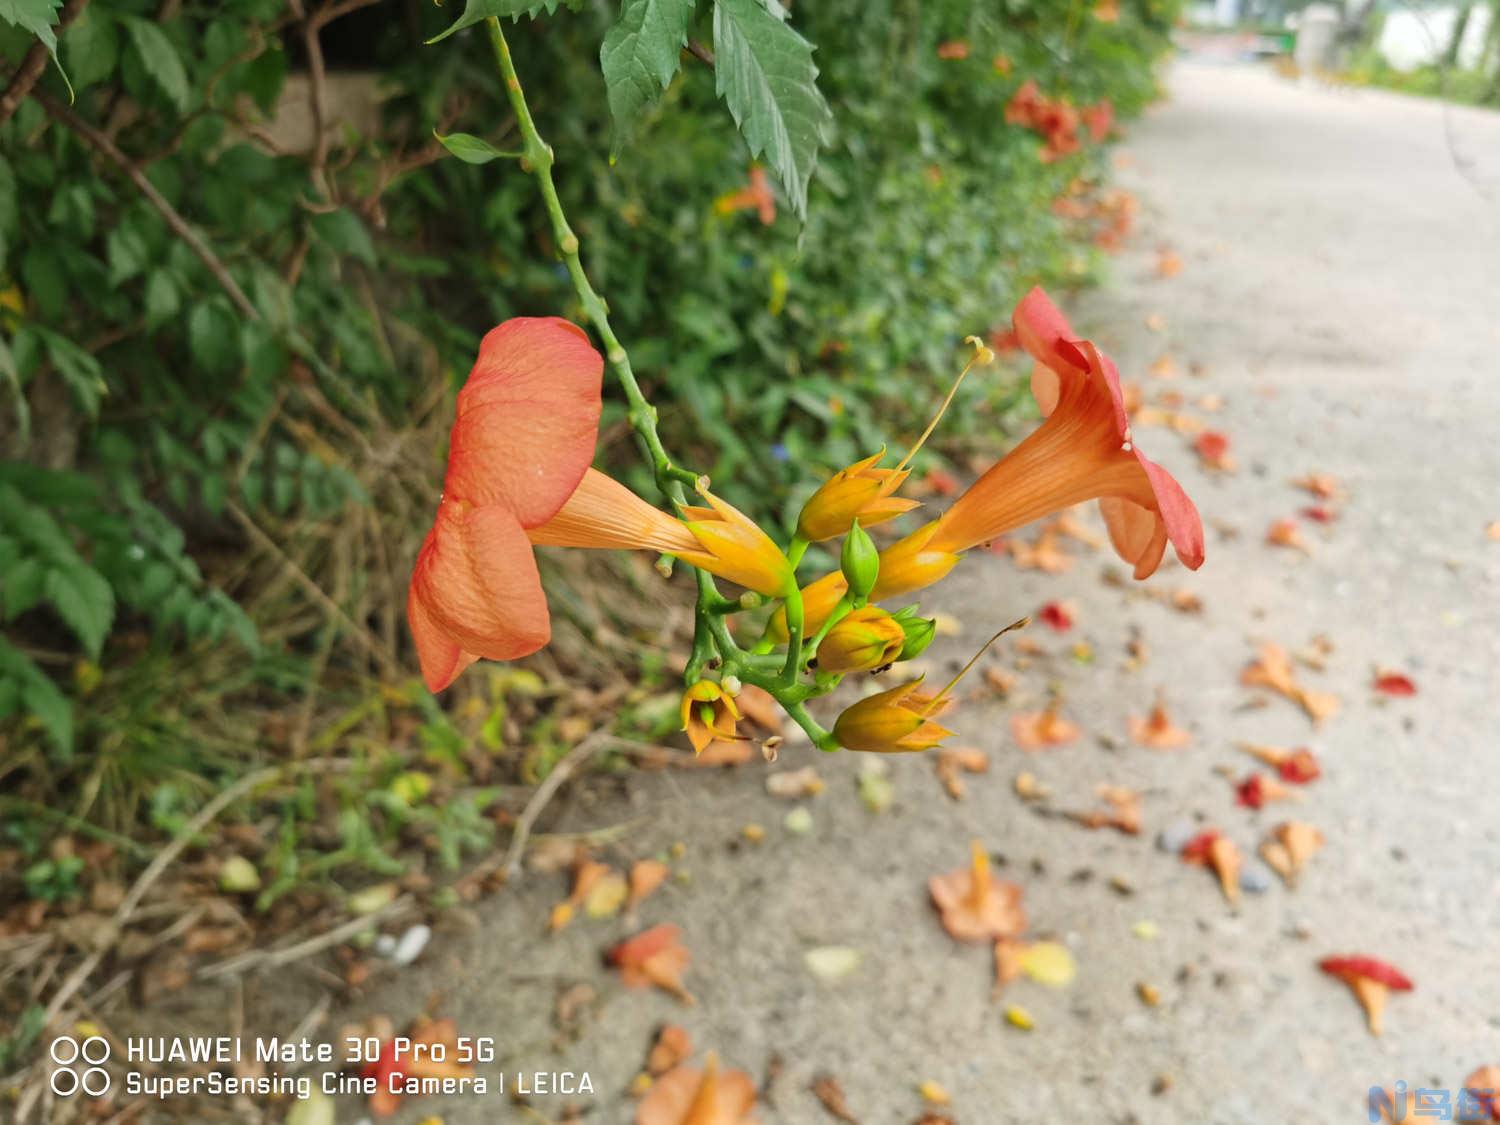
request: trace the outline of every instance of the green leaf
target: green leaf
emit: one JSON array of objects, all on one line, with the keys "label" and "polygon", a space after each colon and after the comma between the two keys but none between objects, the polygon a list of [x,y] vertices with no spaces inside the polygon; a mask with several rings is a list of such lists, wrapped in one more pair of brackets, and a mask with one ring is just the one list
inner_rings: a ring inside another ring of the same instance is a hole
[{"label": "green leaf", "polygon": [[74,82],[80,88],[102,81],[112,74],[119,62],[119,39],[116,27],[107,12],[96,7],[86,7],[66,31],[62,40],[62,51]]},{"label": "green leaf", "polygon": [[518,19],[522,16],[534,16],[544,10],[551,15],[564,2],[570,7],[575,6],[575,0],[467,0],[465,10],[450,27],[426,42],[431,44],[491,17]]},{"label": "green leaf", "polygon": [[43,584],[45,595],[59,616],[67,623],[91,657],[97,660],[113,620],[115,606],[113,592],[108,582],[93,568],[80,564],[74,564],[49,570]]},{"label": "green leaf", "polygon": [[110,284],[115,287],[145,270],[149,256],[149,250],[145,239],[137,224],[127,220],[114,227],[106,239],[106,254],[109,267]]},{"label": "green leaf", "polygon": [[77,405],[91,418],[97,415],[101,399],[107,390],[99,360],[66,336],[52,331],[39,329],[43,334],[51,361],[72,394]]},{"label": "green leaf", "polygon": [[56,60],[57,41],[53,29],[61,0],[0,0],[0,18],[13,26],[19,27],[37,36]]},{"label": "green leaf", "polygon": [[652,103],[669,84],[679,68],[681,52],[694,11],[695,0],[624,0],[619,19],[605,35],[600,52],[600,63],[606,84],[608,101],[614,123],[612,154],[617,154],[642,109]]},{"label": "green leaf", "polygon": [[152,21],[137,17],[127,17],[124,21],[132,43],[145,70],[179,111],[185,111],[189,96],[188,79],[178,52],[161,28]]},{"label": "green leaf", "polygon": [[816,84],[817,69],[812,58],[813,48],[794,29],[770,12],[759,0],[717,0],[714,17],[716,90],[724,99],[754,155],[764,155],[783,184],[794,212],[805,218],[808,184],[821,146],[827,139],[833,117]]},{"label": "green leaf", "polygon": [[174,317],[180,308],[180,296],[171,275],[162,270],[156,270],[148,278],[145,289],[145,316],[147,329],[154,330]]},{"label": "green leaf", "polygon": [[318,237],[340,253],[348,255],[372,267],[375,263],[375,249],[364,224],[350,211],[342,209],[312,216],[311,224]]},{"label": "green leaf", "polygon": [[508,153],[498,149],[483,139],[466,133],[455,133],[444,135],[434,132],[434,136],[452,155],[469,164],[482,165],[498,158],[510,158],[520,155],[516,153]]},{"label": "green leaf", "polygon": [[3,576],[3,587],[5,618],[11,620],[37,605],[43,595],[43,585],[46,571],[42,560],[33,555],[27,555],[6,570]]},{"label": "green leaf", "polygon": [[73,743],[73,721],[71,703],[50,678],[27,656],[0,636],[0,681],[18,684],[21,704],[37,719],[62,756],[71,755]]},{"label": "green leaf", "polygon": [[194,360],[207,374],[214,375],[227,373],[239,356],[239,336],[230,314],[215,299],[200,303],[194,307],[188,319],[188,336],[189,348]]}]

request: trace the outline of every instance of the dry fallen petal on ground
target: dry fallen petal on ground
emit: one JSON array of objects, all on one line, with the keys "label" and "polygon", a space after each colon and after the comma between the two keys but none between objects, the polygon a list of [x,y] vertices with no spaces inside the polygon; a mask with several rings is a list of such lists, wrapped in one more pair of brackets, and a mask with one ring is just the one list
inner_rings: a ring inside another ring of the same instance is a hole
[{"label": "dry fallen petal on ground", "polygon": [[1025,930],[1025,916],[1020,904],[1022,893],[1020,886],[996,878],[990,870],[989,858],[979,840],[971,842],[971,864],[930,878],[929,887],[931,898],[939,912],[941,924],[956,941],[980,941],[1016,936]]},{"label": "dry fallen petal on ground", "polygon": [[1417,688],[1415,682],[1403,673],[1389,670],[1377,670],[1373,682],[1374,690],[1388,696],[1399,697],[1409,697],[1417,694]]},{"label": "dry fallen petal on ground", "polygon": [[648,1055],[646,1066],[647,1072],[654,1077],[659,1076],[673,1069],[690,1057],[692,1050],[691,1039],[688,1032],[683,1027],[673,1024],[668,1024],[661,1027]]},{"label": "dry fallen petal on ground", "polygon": [[633,907],[643,901],[659,888],[669,875],[670,870],[666,864],[654,859],[644,859],[633,864],[629,873],[629,891],[628,904]]},{"label": "dry fallen petal on ground", "polygon": [[934,760],[936,773],[945,790],[953,800],[963,799],[964,786],[960,776],[961,772],[974,773],[984,773],[989,770],[990,762],[987,752],[971,746],[940,749]]},{"label": "dry fallen petal on ground", "polygon": [[1144,319],[1144,325],[1150,331],[1159,333],[1164,331],[1168,325],[1166,319],[1160,312],[1154,312],[1147,315]]},{"label": "dry fallen petal on ground", "polygon": [[995,975],[991,999],[997,997],[1005,986],[1019,977],[1022,973],[1022,956],[1028,944],[1019,938],[1006,937],[996,940],[993,949],[995,965]]},{"label": "dry fallen petal on ground", "polygon": [[1192,741],[1190,732],[1173,724],[1162,697],[1158,696],[1156,702],[1148,716],[1144,718],[1132,715],[1128,717],[1128,728],[1131,739],[1138,744],[1155,749],[1180,749]]},{"label": "dry fallen petal on ground", "polygon": [[1177,377],[1177,370],[1175,362],[1170,353],[1163,353],[1148,366],[1148,373],[1153,377],[1159,379],[1172,379]]},{"label": "dry fallen petal on ground", "polygon": [[614,946],[607,954],[609,962],[619,969],[622,981],[629,987],[642,988],[654,985],[672,994],[686,1004],[696,1003],[682,983],[681,976],[691,959],[691,954],[680,942],[680,928],[672,924],[660,924]]},{"label": "dry fallen petal on ground", "polygon": [[1318,760],[1311,750],[1302,747],[1292,750],[1252,743],[1239,743],[1238,748],[1276,770],[1281,780],[1295,784],[1306,784],[1321,777],[1321,769]]},{"label": "dry fallen petal on ground", "polygon": [[1293,480],[1292,484],[1321,499],[1331,499],[1337,497],[1341,491],[1341,485],[1337,478],[1330,474],[1314,472]]},{"label": "dry fallen petal on ground", "polygon": [[1266,643],[1259,646],[1257,658],[1245,667],[1241,674],[1241,683],[1245,685],[1266,687],[1297,703],[1315,724],[1336,714],[1341,706],[1338,698],[1330,693],[1319,692],[1304,688],[1297,682],[1291,661],[1285,649],[1276,644]]},{"label": "dry fallen petal on ground", "polygon": [[813,767],[809,766],[793,771],[784,771],[772,774],[766,778],[765,785],[767,793],[775,797],[787,799],[799,799],[818,795],[825,789],[824,783]]},{"label": "dry fallen petal on ground", "polygon": [[758,1120],[752,1113],[757,1097],[754,1083],[747,1073],[737,1070],[719,1071],[716,1055],[709,1054],[703,1070],[680,1066],[668,1072],[655,1082],[636,1109],[635,1125],[757,1125]]},{"label": "dry fallen petal on ground", "polygon": [[1178,276],[1183,268],[1182,259],[1173,251],[1167,248],[1161,248],[1158,252],[1155,269],[1158,276],[1165,279]]},{"label": "dry fallen petal on ground", "polygon": [[629,893],[626,878],[611,868],[590,887],[583,904],[585,914],[592,919],[599,919],[611,917],[618,913],[626,901]]},{"label": "dry fallen petal on ground", "polygon": [[1492,541],[1500,541],[1500,519],[1487,525],[1485,532],[1486,538]]},{"label": "dry fallen petal on ground", "polygon": [[1016,539],[1010,542],[1010,549],[1014,565],[1019,569],[1035,569],[1052,574],[1064,573],[1073,565],[1074,559],[1061,548],[1055,525],[1050,525],[1039,534],[1034,543],[1028,544]]},{"label": "dry fallen petal on ground", "polygon": [[1330,524],[1337,521],[1339,515],[1336,510],[1325,505],[1310,505],[1299,510],[1299,514],[1304,518],[1320,524]]},{"label": "dry fallen petal on ground", "polygon": [[1236,804],[1256,810],[1271,802],[1292,799],[1292,791],[1280,782],[1264,774],[1256,773],[1248,776],[1235,784]]},{"label": "dry fallen petal on ground", "polygon": [[607,877],[615,873],[608,865],[589,859],[586,854],[579,852],[575,854],[572,888],[569,897],[552,908],[549,920],[549,929],[555,932],[568,924],[576,914],[578,908],[583,905],[596,886]]},{"label": "dry fallen petal on ground", "polygon": [[1277,826],[1260,845],[1259,852],[1262,859],[1289,885],[1294,885],[1301,872],[1311,858],[1325,844],[1324,835],[1314,826],[1303,822],[1289,821]]},{"label": "dry fallen petal on ground", "polygon": [[1198,456],[1203,467],[1212,471],[1233,472],[1237,467],[1235,460],[1229,451],[1230,443],[1227,435],[1215,430],[1204,430],[1199,433],[1194,442],[1194,449]]},{"label": "dry fallen petal on ground", "polygon": [[1075,741],[1081,733],[1076,725],[1060,716],[1061,700],[1054,698],[1044,711],[1018,713],[1011,716],[1010,725],[1013,738],[1023,750],[1034,750],[1042,747],[1064,745]]},{"label": "dry fallen petal on ground", "polygon": [[1097,794],[1109,807],[1108,811],[1094,810],[1072,815],[1075,820],[1089,828],[1109,827],[1130,835],[1140,834],[1141,826],[1141,793],[1123,786],[1101,785],[1097,789]]},{"label": "dry fallen petal on ground", "polygon": [[1382,1031],[1383,1012],[1391,991],[1411,991],[1414,987],[1411,981],[1397,969],[1387,963],[1366,955],[1329,956],[1318,963],[1323,972],[1343,980],[1365,1011],[1370,1032],[1378,1036]]},{"label": "dry fallen petal on ground", "polygon": [[1071,628],[1075,622],[1075,611],[1071,603],[1053,601],[1044,604],[1036,614],[1036,618],[1058,632],[1065,632]]},{"label": "dry fallen petal on ground", "polygon": [[1300,527],[1295,518],[1288,517],[1273,521],[1267,531],[1265,540],[1268,545],[1283,547],[1309,552],[1309,547],[1302,535]]},{"label": "dry fallen petal on ground", "polygon": [[1170,599],[1171,605],[1180,612],[1194,614],[1202,612],[1203,604],[1200,596],[1194,592],[1184,588],[1180,588],[1172,592]]},{"label": "dry fallen petal on ground", "polygon": [[1046,786],[1042,785],[1032,773],[1024,771],[1016,775],[1013,784],[1014,791],[1023,800],[1031,801],[1043,799],[1051,792]]},{"label": "dry fallen petal on ground", "polygon": [[742,686],[739,692],[734,698],[742,717],[769,733],[779,732],[782,728],[782,711],[770,693],[761,688],[747,684]]},{"label": "dry fallen petal on ground", "polygon": [[472,1066],[454,1061],[458,1056],[458,1036],[456,1022],[450,1018],[433,1020],[419,1018],[401,1039],[393,1037],[383,1040],[377,1059],[366,1065],[361,1072],[362,1077],[375,1080],[376,1088],[368,1100],[370,1111],[377,1117],[389,1116],[399,1108],[404,1095],[398,1091],[405,1079],[465,1078],[473,1074]]},{"label": "dry fallen petal on ground", "polygon": [[996,695],[1002,698],[1006,697],[1014,687],[1016,683],[1016,676],[996,666],[986,666],[983,672],[983,680],[985,685]]},{"label": "dry fallen petal on ground", "polygon": [[1224,897],[1232,903],[1239,900],[1239,875],[1242,865],[1241,855],[1236,845],[1216,830],[1208,829],[1193,838],[1182,848],[1181,858],[1186,862],[1207,867],[1217,875]]},{"label": "dry fallen petal on ground", "polygon": [[810,1089],[830,1116],[849,1125],[858,1125],[858,1120],[849,1110],[841,1084],[832,1074],[823,1073],[815,1076]]}]

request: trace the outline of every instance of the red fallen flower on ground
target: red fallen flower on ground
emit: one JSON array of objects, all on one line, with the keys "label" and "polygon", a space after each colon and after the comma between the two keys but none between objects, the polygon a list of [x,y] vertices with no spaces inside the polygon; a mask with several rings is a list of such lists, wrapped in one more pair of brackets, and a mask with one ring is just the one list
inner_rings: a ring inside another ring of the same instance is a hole
[{"label": "red fallen flower on ground", "polygon": [[1412,981],[1391,965],[1367,955],[1329,956],[1318,963],[1321,970],[1344,981],[1366,1012],[1369,1030],[1376,1035],[1381,1035],[1383,1011],[1390,991],[1411,991],[1414,987]]},{"label": "red fallen flower on ground", "polygon": [[1283,780],[1296,784],[1306,784],[1321,777],[1320,765],[1312,752],[1304,748],[1295,751],[1276,766],[1279,775]]},{"label": "red fallen flower on ground", "polygon": [[1378,672],[1373,685],[1375,690],[1390,696],[1405,697],[1417,695],[1417,685],[1407,676],[1398,672]]},{"label": "red fallen flower on ground", "polygon": [[[457,1029],[454,1019],[420,1021],[404,1039],[391,1038],[382,1042],[378,1058],[361,1069],[361,1078],[375,1079],[376,1089],[368,1096],[370,1112],[378,1117],[390,1116],[401,1106],[406,1080],[461,1078],[473,1075],[472,1066],[454,1061],[443,1061],[457,1054]],[[445,1048],[437,1058],[433,1051],[424,1048],[438,1045]]]},{"label": "red fallen flower on ground", "polygon": [[1272,801],[1288,799],[1291,793],[1278,782],[1262,774],[1250,774],[1235,786],[1237,804],[1255,810],[1263,808],[1265,804]]},{"label": "red fallen flower on ground", "polygon": [[1194,448],[1205,468],[1231,472],[1235,466],[1229,452],[1230,443],[1228,436],[1216,430],[1203,430],[1194,441]]},{"label": "red fallen flower on ground", "polygon": [[1339,513],[1324,505],[1314,505],[1300,509],[1300,514],[1305,518],[1321,524],[1327,524],[1336,521]]},{"label": "red fallen flower on ground", "polygon": [[1047,602],[1037,613],[1037,618],[1058,632],[1065,632],[1073,626],[1073,618],[1067,607],[1063,603],[1055,602]]}]

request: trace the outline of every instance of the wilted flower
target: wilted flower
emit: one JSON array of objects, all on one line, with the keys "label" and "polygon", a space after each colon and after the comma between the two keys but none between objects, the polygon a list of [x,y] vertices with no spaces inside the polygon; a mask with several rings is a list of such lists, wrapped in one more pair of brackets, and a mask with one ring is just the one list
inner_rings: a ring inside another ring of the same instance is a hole
[{"label": "wilted flower", "polygon": [[708,680],[700,680],[691,685],[683,694],[680,709],[682,729],[686,732],[696,754],[700,753],[711,743],[717,741],[732,741],[737,739],[736,725],[741,715],[733,698],[725,692],[721,684]]}]

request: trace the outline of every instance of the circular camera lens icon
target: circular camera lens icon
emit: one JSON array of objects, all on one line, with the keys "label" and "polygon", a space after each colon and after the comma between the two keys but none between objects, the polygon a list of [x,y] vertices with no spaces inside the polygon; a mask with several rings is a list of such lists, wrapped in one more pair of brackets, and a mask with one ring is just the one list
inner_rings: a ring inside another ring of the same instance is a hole
[{"label": "circular camera lens icon", "polygon": [[[111,1044],[103,1036],[89,1036],[80,1041],[70,1036],[62,1036],[53,1040],[48,1052],[55,1066],[49,1082],[53,1093],[62,1097],[72,1096],[80,1091],[90,1096],[98,1097],[108,1093],[112,1081],[110,1073],[101,1066],[111,1057]],[[75,1064],[86,1064],[80,1071]]]}]

